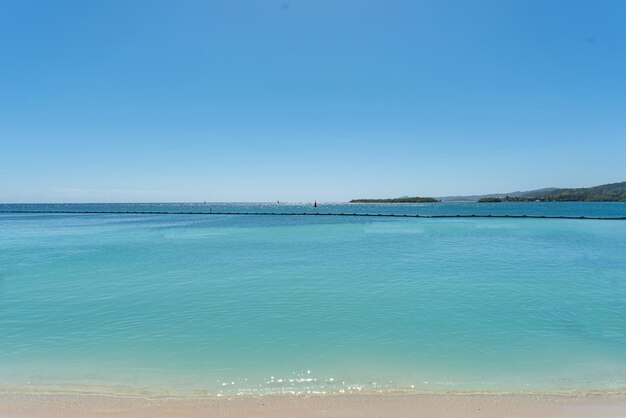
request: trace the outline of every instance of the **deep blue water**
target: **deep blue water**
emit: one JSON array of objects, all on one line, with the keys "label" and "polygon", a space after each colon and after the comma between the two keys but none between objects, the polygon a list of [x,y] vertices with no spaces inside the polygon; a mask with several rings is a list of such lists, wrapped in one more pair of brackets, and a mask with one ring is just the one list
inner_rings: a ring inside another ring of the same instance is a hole
[{"label": "deep blue water", "polygon": [[510,202],[494,203],[457,202],[451,203],[403,204],[361,204],[339,203],[319,203],[317,209],[310,203],[294,204],[278,203],[154,203],[78,204],[0,204],[0,210],[45,210],[68,211],[157,211],[180,212],[245,212],[322,213],[397,214],[444,215],[532,215],[557,216],[622,217],[626,217],[626,202]]}]

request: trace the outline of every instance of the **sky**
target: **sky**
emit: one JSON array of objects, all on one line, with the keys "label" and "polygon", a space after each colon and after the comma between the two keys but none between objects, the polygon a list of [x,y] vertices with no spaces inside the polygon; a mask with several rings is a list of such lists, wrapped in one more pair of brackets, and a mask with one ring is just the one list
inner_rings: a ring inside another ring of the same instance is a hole
[{"label": "sky", "polygon": [[4,0],[0,2],[0,202],[327,201],[341,201],[366,197],[435,196],[505,192],[550,187],[583,187],[626,180],[626,1],[442,0],[278,0],[148,0],[68,1]]}]

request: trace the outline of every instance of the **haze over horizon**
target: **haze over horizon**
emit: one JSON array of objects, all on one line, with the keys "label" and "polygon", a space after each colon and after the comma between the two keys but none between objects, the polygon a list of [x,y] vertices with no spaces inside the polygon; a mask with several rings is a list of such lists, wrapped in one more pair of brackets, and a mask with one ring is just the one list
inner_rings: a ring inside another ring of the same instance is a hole
[{"label": "haze over horizon", "polygon": [[587,187],[623,181],[626,139],[626,3],[619,1],[416,1],[254,1],[54,2],[34,0],[28,2],[8,1],[0,6],[0,138],[0,202],[287,201],[345,201],[355,198],[470,195],[532,190],[548,187]]}]

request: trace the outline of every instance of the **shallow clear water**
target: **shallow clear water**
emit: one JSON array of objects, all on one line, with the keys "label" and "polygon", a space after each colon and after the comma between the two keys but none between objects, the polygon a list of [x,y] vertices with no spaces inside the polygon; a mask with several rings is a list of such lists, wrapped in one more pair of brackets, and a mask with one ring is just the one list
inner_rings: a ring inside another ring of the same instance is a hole
[{"label": "shallow clear water", "polygon": [[[600,391],[626,390],[626,221],[518,219],[385,219],[375,218],[149,215],[30,215],[0,213],[0,386],[25,389],[108,391],[182,395],[411,389],[418,392],[483,391]],[[328,205],[320,209],[369,213],[489,213],[604,216],[626,216],[626,203],[524,203],[518,204],[360,205]],[[204,205],[167,205],[142,205],[140,210],[173,210]],[[275,205],[221,205],[244,210],[275,210]],[[101,205],[109,211],[138,205]],[[0,204],[0,211],[16,207]],[[30,207],[57,209],[59,205]]]}]

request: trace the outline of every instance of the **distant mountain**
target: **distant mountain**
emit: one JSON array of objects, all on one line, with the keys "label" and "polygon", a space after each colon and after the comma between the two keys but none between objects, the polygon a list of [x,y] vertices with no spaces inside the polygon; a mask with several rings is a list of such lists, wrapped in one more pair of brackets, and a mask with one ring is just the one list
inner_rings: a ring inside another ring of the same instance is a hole
[{"label": "distant mountain", "polygon": [[526,197],[545,194],[546,193],[550,193],[560,189],[552,187],[550,188],[545,188],[529,191],[518,191],[507,193],[499,193],[480,195],[454,196],[449,196],[439,198],[443,202],[464,202],[474,202],[484,198],[503,198],[507,196],[512,197]]},{"label": "distant mountain", "polygon": [[532,201],[536,200],[545,201],[626,201],[626,182],[622,182],[602,185],[586,188],[547,188],[521,192],[501,193],[481,195],[461,196],[452,196],[442,197],[441,201],[445,202],[458,201],[477,201],[481,200],[490,202],[497,201]]}]

